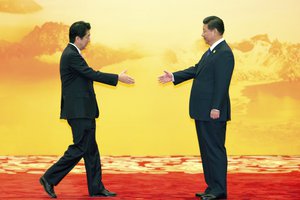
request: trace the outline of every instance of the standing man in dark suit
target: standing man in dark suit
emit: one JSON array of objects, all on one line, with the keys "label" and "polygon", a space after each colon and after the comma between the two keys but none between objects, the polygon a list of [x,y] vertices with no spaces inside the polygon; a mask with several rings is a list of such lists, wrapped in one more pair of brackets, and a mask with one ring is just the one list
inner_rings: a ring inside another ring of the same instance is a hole
[{"label": "standing man in dark suit", "polygon": [[227,155],[225,146],[226,122],[231,119],[230,112],[230,108],[229,87],[234,66],[234,57],[231,49],[223,38],[224,28],[224,23],[219,17],[213,16],[203,19],[203,31],[202,36],[206,42],[210,47],[207,52],[203,55],[198,63],[191,67],[184,70],[172,73],[165,71],[165,74],[159,77],[160,83],[165,83],[173,81],[175,85],[190,79],[194,79],[191,91],[190,100],[190,115],[195,121],[205,179],[207,186],[206,190],[202,193],[196,193],[196,196],[200,197],[205,200],[210,199],[219,199],[227,197],[227,183],[226,179],[227,175]]},{"label": "standing man in dark suit", "polygon": [[102,177],[100,157],[97,144],[95,137],[95,118],[99,117],[99,112],[93,85],[93,81],[95,81],[110,85],[116,86],[119,81],[128,84],[133,84],[134,80],[123,72],[118,75],[96,71],[89,67],[85,60],[81,55],[81,51],[86,47],[90,40],[90,31],[91,27],[89,23],[80,21],[72,24],[69,30],[69,43],[62,54],[60,62],[60,73],[62,85],[61,110],[60,118],[67,120],[72,130],[74,144],[70,145],[62,157],[53,165],[48,169],[44,175],[40,178],[40,182],[50,197],[55,198],[57,197],[54,191],[54,187],[65,177],[82,158],[84,159],[87,177],[88,190],[90,196],[116,196],[116,193],[110,192],[105,188],[102,182]]}]

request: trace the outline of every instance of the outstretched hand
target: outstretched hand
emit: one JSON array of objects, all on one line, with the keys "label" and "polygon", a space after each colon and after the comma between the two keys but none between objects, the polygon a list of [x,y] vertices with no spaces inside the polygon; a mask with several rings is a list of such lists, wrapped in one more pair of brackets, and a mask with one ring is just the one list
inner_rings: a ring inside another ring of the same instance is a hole
[{"label": "outstretched hand", "polygon": [[126,74],[127,70],[123,70],[125,71],[122,71],[119,75],[118,79],[119,81],[124,83],[127,84],[133,84],[134,83],[134,79],[129,76]]},{"label": "outstretched hand", "polygon": [[164,83],[163,84],[173,81],[173,74],[167,71],[164,71],[164,74],[158,77],[160,83]]}]

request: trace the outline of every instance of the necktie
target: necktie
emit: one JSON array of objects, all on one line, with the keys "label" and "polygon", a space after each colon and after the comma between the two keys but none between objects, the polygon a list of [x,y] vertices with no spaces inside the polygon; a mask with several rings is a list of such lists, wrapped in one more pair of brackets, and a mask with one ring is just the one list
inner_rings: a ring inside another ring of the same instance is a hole
[{"label": "necktie", "polygon": [[211,52],[210,48],[209,48],[206,53],[206,56],[204,57],[208,57],[211,53]]}]

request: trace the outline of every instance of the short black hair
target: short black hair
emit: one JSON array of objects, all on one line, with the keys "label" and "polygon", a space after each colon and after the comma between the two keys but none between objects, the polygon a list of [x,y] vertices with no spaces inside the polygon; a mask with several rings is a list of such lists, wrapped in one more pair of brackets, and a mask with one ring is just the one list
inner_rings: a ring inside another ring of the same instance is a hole
[{"label": "short black hair", "polygon": [[203,21],[203,24],[207,24],[209,30],[213,30],[215,27],[222,36],[225,30],[224,25],[224,24],[222,19],[216,16],[208,16],[210,17],[206,17]]},{"label": "short black hair", "polygon": [[70,43],[74,43],[75,41],[76,36],[80,36],[78,37],[82,38],[86,35],[87,31],[91,29],[91,27],[89,23],[83,21],[80,21],[73,23],[70,28],[69,31],[69,41]]}]

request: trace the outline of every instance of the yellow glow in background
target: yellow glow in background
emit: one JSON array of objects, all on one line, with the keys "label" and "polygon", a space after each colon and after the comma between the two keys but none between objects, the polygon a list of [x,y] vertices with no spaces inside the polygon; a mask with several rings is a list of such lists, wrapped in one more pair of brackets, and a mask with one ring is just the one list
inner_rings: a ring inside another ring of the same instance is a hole
[{"label": "yellow glow in background", "polygon": [[176,87],[172,84],[160,85],[156,79],[164,70],[175,71],[196,64],[207,47],[201,38],[203,18],[210,15],[217,15],[225,21],[225,38],[234,51],[236,63],[230,91],[232,103],[232,121],[228,123],[227,136],[227,150],[230,155],[299,155],[300,105],[300,51],[299,0],[276,1],[235,1],[165,0],[142,1],[138,0],[87,1],[79,0],[67,1],[25,0],[0,0],[0,6],[0,61],[0,155],[48,155],[62,154],[72,140],[71,131],[66,121],[59,120],[60,98],[59,58],[68,41],[68,26],[77,20],[83,20],[91,23],[92,42],[84,52],[87,62],[94,68],[107,72],[118,73],[128,68],[128,74],[135,78],[136,82],[134,86],[119,84],[116,88],[96,83],[95,88],[100,109],[100,117],[97,121],[97,139],[101,153],[105,155],[195,155],[199,153],[194,122],[188,116],[188,106],[191,80]]}]

